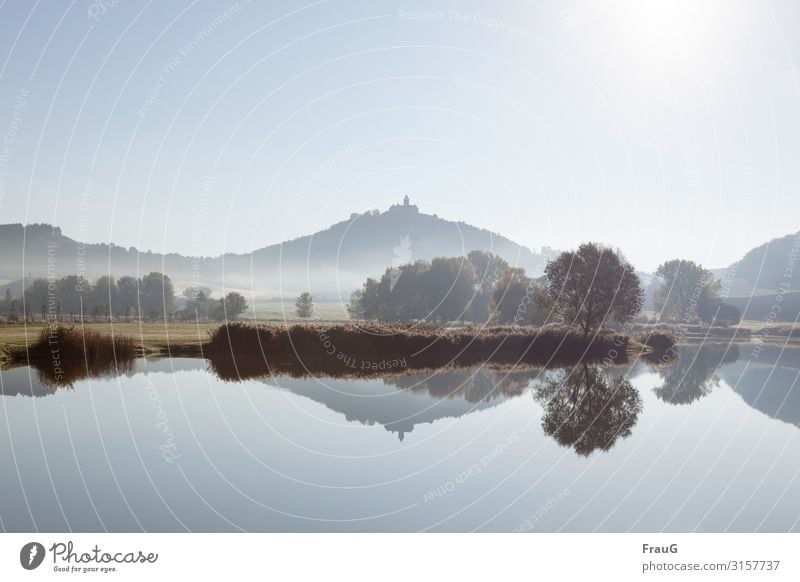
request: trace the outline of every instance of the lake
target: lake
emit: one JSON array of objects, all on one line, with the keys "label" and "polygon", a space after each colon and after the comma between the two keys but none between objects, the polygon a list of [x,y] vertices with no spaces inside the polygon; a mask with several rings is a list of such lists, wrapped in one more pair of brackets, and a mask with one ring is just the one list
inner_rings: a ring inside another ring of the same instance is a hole
[{"label": "lake", "polygon": [[123,374],[77,379],[69,386],[56,386],[32,367],[0,371],[0,464],[0,527],[6,531],[496,531],[573,532],[678,531],[800,531],[800,348],[792,346],[682,346],[677,361],[661,368],[642,362],[610,367],[588,363],[554,370],[476,368],[359,379],[269,376],[237,382],[221,380],[205,359],[136,360]]}]

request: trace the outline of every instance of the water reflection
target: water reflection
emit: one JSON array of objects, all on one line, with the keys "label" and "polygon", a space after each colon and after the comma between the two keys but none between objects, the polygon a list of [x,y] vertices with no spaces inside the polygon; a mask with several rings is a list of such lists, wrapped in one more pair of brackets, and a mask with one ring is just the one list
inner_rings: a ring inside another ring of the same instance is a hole
[{"label": "water reflection", "polygon": [[443,419],[453,419],[493,408],[523,393],[531,381],[538,374],[537,370],[515,371],[479,368],[464,370],[441,370],[428,373],[412,373],[358,381],[331,379],[310,382],[304,379],[275,377],[265,382],[319,403],[343,415],[347,421],[369,426],[378,425],[395,434],[401,441],[420,424],[431,424]]},{"label": "water reflection", "polygon": [[418,392],[424,392],[436,398],[451,398],[457,395],[469,402],[476,403],[522,395],[532,380],[540,374],[539,369],[499,368],[478,368],[473,370],[461,371],[442,371],[431,374],[412,374],[386,378],[385,382],[398,388]]},{"label": "water reflection", "polygon": [[726,367],[720,371],[720,376],[752,408],[775,419],[800,427],[800,348],[781,345],[753,345],[742,349],[742,357],[735,363]]},{"label": "water reflection", "polygon": [[50,362],[33,361],[29,367],[4,365],[1,369],[5,374],[13,370],[30,370],[35,376],[35,381],[3,383],[0,387],[0,394],[7,396],[21,395],[35,397],[41,397],[55,394],[58,390],[72,389],[77,382],[92,378],[112,378],[118,376],[132,374],[135,368],[135,359],[122,359],[103,363],[61,360],[55,365]]},{"label": "water reflection", "polygon": [[663,381],[662,385],[653,390],[659,399],[670,404],[679,405],[690,404],[708,395],[713,389],[719,385],[719,379],[716,374],[718,369],[726,364],[734,362],[739,358],[739,347],[735,344],[724,345],[688,346],[678,351],[677,357],[672,363],[658,368]]},{"label": "water reflection", "polygon": [[[393,371],[367,377],[308,376],[307,371],[247,368],[260,376],[245,382],[222,381],[211,361],[187,358],[134,361],[131,368],[75,371],[118,378],[74,380],[74,388],[42,399],[60,388],[46,370],[24,367],[0,371],[4,428],[0,433],[0,466],[7,467],[0,504],[4,528],[11,531],[239,531],[514,531],[528,516],[539,515],[536,531],[797,531],[800,497],[795,460],[800,454],[799,348],[739,346],[738,351],[685,346],[674,370],[641,362],[626,366],[602,367],[588,362],[562,369],[484,367]],[[164,457],[165,423],[174,437],[174,463]],[[544,514],[541,508],[567,484],[571,493]]]},{"label": "water reflection", "polygon": [[[332,370],[311,363],[267,363],[261,358],[170,359],[170,369],[189,364],[208,369],[225,382],[256,380],[310,399],[343,415],[346,420],[370,426],[379,424],[402,439],[419,424],[429,424],[445,418],[456,418],[493,407],[523,394],[533,386],[534,399],[543,407],[542,425],[545,433],[582,456],[611,449],[619,439],[629,437],[642,409],[642,398],[630,380],[643,372],[655,369],[663,382],[652,391],[663,402],[674,405],[689,405],[706,397],[724,380],[749,406],[769,416],[800,427],[800,347],[725,345],[683,346],[674,361],[660,366],[643,360],[632,365],[605,367],[587,361],[570,367],[549,370],[530,366],[487,365],[475,367],[410,370],[399,365],[383,370],[353,372],[345,368]],[[103,365],[64,361],[58,371],[48,362],[32,362],[26,373],[0,385],[0,395],[48,396],[88,378],[108,378],[134,374],[144,360],[121,360]],[[156,363],[149,360],[151,370]]]},{"label": "water reflection", "polygon": [[625,376],[614,378],[606,374],[602,367],[584,363],[569,369],[559,371],[536,388],[535,397],[544,407],[542,426],[546,434],[553,437],[561,446],[572,447],[580,456],[587,456],[596,450],[609,451],[619,439],[629,437],[642,409],[642,401],[639,393]]}]

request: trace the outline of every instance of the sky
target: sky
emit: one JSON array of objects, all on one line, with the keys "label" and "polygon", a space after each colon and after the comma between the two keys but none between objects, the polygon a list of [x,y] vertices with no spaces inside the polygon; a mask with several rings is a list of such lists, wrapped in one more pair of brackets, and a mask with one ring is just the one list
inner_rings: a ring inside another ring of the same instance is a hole
[{"label": "sky", "polygon": [[237,2],[97,0],[62,1],[0,0],[0,223],[53,223],[74,239],[192,255],[244,252],[314,232],[361,211],[386,208],[408,194],[421,211],[493,230],[532,248],[570,249],[587,240],[618,246],[638,269],[651,271],[670,258],[691,258],[712,269],[727,266],[757,244],[800,230],[800,85],[798,77],[800,5],[790,1],[690,0],[445,2],[244,1]]}]

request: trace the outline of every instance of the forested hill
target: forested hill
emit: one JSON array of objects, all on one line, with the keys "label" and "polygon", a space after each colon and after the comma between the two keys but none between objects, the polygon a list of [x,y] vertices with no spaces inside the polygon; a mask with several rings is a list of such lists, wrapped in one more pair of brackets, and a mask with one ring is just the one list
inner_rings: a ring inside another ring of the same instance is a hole
[{"label": "forested hill", "polygon": [[800,232],[772,240],[747,252],[743,258],[726,269],[717,269],[714,274],[727,285],[727,302],[737,307],[742,313],[744,319],[759,321],[792,322],[798,319],[800,312]]},{"label": "forested hill", "polygon": [[800,232],[775,239],[757,247],[748,252],[734,267],[736,278],[747,282],[754,289],[777,290],[788,283],[793,290],[800,288]]},{"label": "forested hill", "polygon": [[408,203],[393,206],[385,212],[371,211],[353,215],[349,218],[315,234],[264,247],[247,254],[226,254],[218,257],[194,259],[185,255],[145,252],[112,244],[84,244],[63,235],[59,228],[48,225],[0,225],[0,279],[15,281],[28,277],[62,276],[82,274],[91,281],[101,276],[143,275],[152,271],[164,272],[172,278],[178,291],[194,283],[218,288],[224,285],[229,288],[254,289],[256,294],[265,296],[288,295],[307,289],[323,294],[341,294],[344,299],[369,276],[379,276],[388,267],[440,256],[462,256],[473,250],[487,250],[499,255],[511,264],[523,267],[532,275],[542,274],[546,258],[491,231],[419,212],[416,206]]}]

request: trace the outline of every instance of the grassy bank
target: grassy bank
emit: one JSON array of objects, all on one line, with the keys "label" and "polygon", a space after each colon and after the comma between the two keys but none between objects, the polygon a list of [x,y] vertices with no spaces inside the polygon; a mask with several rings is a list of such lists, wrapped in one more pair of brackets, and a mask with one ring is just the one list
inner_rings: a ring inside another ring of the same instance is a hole
[{"label": "grassy bank", "polygon": [[453,365],[462,366],[485,362],[508,364],[558,365],[583,359],[623,361],[632,345],[629,337],[609,332],[587,337],[564,328],[553,327],[541,328],[506,327],[480,328],[446,328],[430,326],[367,323],[363,324],[315,324],[279,326],[230,323],[214,331],[203,348],[204,355],[224,369],[291,366],[300,365],[309,371],[326,373],[383,372],[403,368],[418,369]]},{"label": "grassy bank", "polygon": [[[311,323],[288,325],[235,322],[230,324],[138,323],[95,323],[58,327],[71,332],[59,336],[59,342],[72,348],[86,342],[83,338],[91,338],[90,345],[101,346],[105,337],[108,347],[120,342],[133,346],[137,354],[188,356],[267,355],[276,361],[285,361],[299,358],[329,360],[332,356],[347,365],[353,357],[363,360],[365,364],[400,356],[410,357],[421,363],[438,363],[442,361],[471,361],[543,362],[562,359],[617,357],[651,342],[607,331],[589,337],[558,327],[537,328],[508,326],[483,328],[462,327],[450,328],[426,325],[387,324],[372,322],[360,323]],[[35,359],[45,355],[46,345],[42,339],[50,330],[46,325],[0,325],[0,350],[5,358],[19,359],[24,353]],[[82,358],[82,353],[75,352],[74,356]]]},{"label": "grassy bank", "polygon": [[215,372],[224,379],[237,379],[275,374],[359,377],[403,373],[414,370],[453,368],[477,365],[526,366],[550,366],[569,365],[581,360],[623,363],[630,352],[663,351],[673,346],[673,337],[663,334],[632,338],[609,331],[587,336],[559,327],[533,328],[529,327],[453,328],[430,326],[369,323],[363,324],[337,324],[257,325],[238,322],[215,327],[201,345],[198,328],[193,326],[191,341],[165,329],[165,335],[145,349],[140,337],[121,334],[118,325],[106,330],[75,326],[41,327],[34,341],[4,348],[9,366],[32,364],[45,382],[69,384],[79,378],[129,369],[135,357],[144,354],[209,358]]},{"label": "grassy bank", "polygon": [[[132,338],[138,350],[144,353],[155,354],[165,354],[173,350],[178,353],[187,353],[199,354],[202,343],[208,340],[208,333],[219,327],[219,323],[109,323],[75,323],[74,327],[90,333],[96,333],[111,337],[120,336]],[[10,351],[32,345],[47,326],[41,323],[29,324],[0,324],[0,359],[7,358]]]}]

